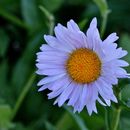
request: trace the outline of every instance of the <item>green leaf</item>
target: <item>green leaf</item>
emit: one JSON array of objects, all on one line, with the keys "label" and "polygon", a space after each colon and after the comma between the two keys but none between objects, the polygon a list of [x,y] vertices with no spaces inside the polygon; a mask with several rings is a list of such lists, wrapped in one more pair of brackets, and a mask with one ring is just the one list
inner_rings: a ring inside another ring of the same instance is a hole
[{"label": "green leaf", "polygon": [[128,99],[126,104],[129,109],[130,107],[130,98]]},{"label": "green leaf", "polygon": [[50,122],[46,121],[45,120],[45,125],[47,130],[56,130],[56,129]]},{"label": "green leaf", "polygon": [[32,72],[33,70],[34,72],[34,66],[35,68],[34,64],[36,59],[36,53],[38,49],[39,45],[40,41],[41,43],[42,38],[42,34],[41,32],[39,33],[30,40],[27,44],[28,45],[23,54],[23,55],[14,68],[13,74],[12,77],[12,86],[14,86],[16,93],[19,92],[20,92],[21,88],[26,82],[27,81],[29,76]]},{"label": "green leaf", "polygon": [[122,94],[122,99],[123,101],[127,101],[130,97],[130,84],[129,84],[125,86],[124,87],[121,92]]},{"label": "green leaf", "polygon": [[29,27],[24,23],[22,22],[24,21],[22,21],[14,15],[9,11],[8,11],[5,9],[1,7],[0,8],[0,15],[7,20],[12,23],[20,27],[27,28]]},{"label": "green leaf", "polygon": [[122,108],[126,110],[130,111],[130,99],[129,97],[126,101],[120,100],[119,103]]},{"label": "green leaf", "polygon": [[130,119],[128,118],[123,117],[122,119],[121,117],[120,126],[120,130],[129,130],[130,128]]},{"label": "green leaf", "polygon": [[[122,79],[121,81],[120,79],[119,85],[121,89],[122,97],[122,104],[121,105],[122,107],[127,109],[130,108],[130,99],[129,101],[130,97],[130,79]],[[130,50],[130,36],[127,34],[123,34],[120,39],[119,43],[122,48],[128,51],[128,54],[124,57],[122,58],[125,60],[129,63],[130,63],[130,52],[129,54]],[[127,71],[129,71],[130,73],[130,66],[126,67]]]},{"label": "green leaf", "polygon": [[93,0],[98,7],[102,16],[103,17],[109,13],[110,11],[108,8],[107,1],[105,0]]},{"label": "green leaf", "polygon": [[29,28],[33,30],[34,30],[40,27],[41,27],[41,22],[43,24],[39,15],[38,9],[38,5],[36,4],[36,0],[21,0],[21,4],[22,14],[26,24],[31,27]]},{"label": "green leaf", "polygon": [[[122,48],[128,51],[128,54],[122,59],[126,60],[130,65],[130,35],[126,34],[123,34],[120,39],[119,43]],[[130,67],[129,65],[126,69],[130,72]]]},{"label": "green leaf", "polygon": [[4,30],[0,29],[0,56],[2,56],[2,58],[5,54],[8,47],[9,41],[9,40],[8,36]]},{"label": "green leaf", "polygon": [[10,122],[12,111],[12,110],[9,105],[0,105],[0,129],[3,130],[7,130],[8,128],[12,128],[13,126],[14,125]]},{"label": "green leaf", "polygon": [[13,90],[11,86],[9,85],[8,78],[8,70],[9,72],[8,67],[9,69],[7,61],[5,59],[0,65],[0,89],[1,89],[0,93],[0,97],[3,99],[4,99],[5,102],[10,102],[8,103],[12,104],[13,100],[12,92]]},{"label": "green leaf", "polygon": [[65,0],[42,0],[41,4],[48,10],[52,12],[58,9],[64,1]]}]

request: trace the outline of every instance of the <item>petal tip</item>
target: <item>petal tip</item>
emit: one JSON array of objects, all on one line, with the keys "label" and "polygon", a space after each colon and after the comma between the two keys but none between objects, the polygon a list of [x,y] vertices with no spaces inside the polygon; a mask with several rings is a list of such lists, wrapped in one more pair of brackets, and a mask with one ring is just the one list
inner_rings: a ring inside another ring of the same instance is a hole
[{"label": "petal tip", "polygon": [[38,92],[44,91],[43,90],[41,86],[38,90]]},{"label": "petal tip", "polygon": [[97,27],[97,19],[98,18],[94,17],[91,22],[90,25],[90,27]]}]

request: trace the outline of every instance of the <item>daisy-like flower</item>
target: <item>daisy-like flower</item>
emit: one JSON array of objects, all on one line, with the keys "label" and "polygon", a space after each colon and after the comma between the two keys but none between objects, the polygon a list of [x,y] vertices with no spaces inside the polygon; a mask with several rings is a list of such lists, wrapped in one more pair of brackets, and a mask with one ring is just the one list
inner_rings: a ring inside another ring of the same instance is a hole
[{"label": "daisy-like flower", "polygon": [[41,51],[37,53],[37,63],[36,65],[38,69],[36,74],[43,75],[47,76],[38,82],[38,86],[43,86],[38,90],[41,91],[47,89],[52,90],[48,95],[48,100],[57,97],[54,103],[59,105],[57,106],[62,106],[68,100],[67,104],[73,107],[75,112],[81,112],[84,107],[86,107],[88,111],[89,115],[91,115],[93,111],[97,114],[96,101],[105,106],[107,105],[110,106],[112,101],[117,103],[117,99],[114,94],[113,89],[112,90],[114,84],[115,86],[118,82],[118,78],[129,78],[129,74],[122,68],[129,65],[125,60],[119,59],[127,55],[127,51],[121,49],[121,47],[117,49],[117,45],[115,42],[118,38],[115,32],[111,34],[103,41],[101,40],[97,26],[97,21],[95,17],[90,24],[90,26],[85,34],[81,31],[76,23],[71,19],[67,24],[67,28],[59,24],[54,28],[55,36],[45,35],[44,36],[45,41],[49,44],[44,44],[40,47]]}]

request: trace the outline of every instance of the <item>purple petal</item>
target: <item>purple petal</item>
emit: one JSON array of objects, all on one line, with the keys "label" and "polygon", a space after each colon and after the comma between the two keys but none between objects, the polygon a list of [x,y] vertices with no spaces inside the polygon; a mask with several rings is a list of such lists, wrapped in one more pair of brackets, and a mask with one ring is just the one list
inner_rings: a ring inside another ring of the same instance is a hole
[{"label": "purple petal", "polygon": [[75,86],[75,84],[71,83],[70,86],[69,84],[67,88],[66,86],[66,88],[60,96],[59,98],[58,105],[61,106],[64,104],[64,103],[69,97]]},{"label": "purple petal", "polygon": [[71,19],[68,23],[67,21],[67,28],[71,31],[78,31],[76,32],[80,31],[80,30],[77,24],[72,20]]},{"label": "purple petal", "polygon": [[76,84],[75,87],[74,91],[72,93],[68,102],[68,106],[69,105],[75,106],[74,105],[77,101],[80,95],[81,91],[81,85]]},{"label": "purple petal", "polygon": [[118,37],[116,33],[113,33],[109,35],[103,42],[103,44],[109,43],[109,44],[113,43],[117,40],[118,40],[119,37]]},{"label": "purple petal", "polygon": [[44,84],[46,84],[54,81],[63,77],[65,74],[61,74],[59,75],[46,77],[39,81],[37,85],[40,86]]}]

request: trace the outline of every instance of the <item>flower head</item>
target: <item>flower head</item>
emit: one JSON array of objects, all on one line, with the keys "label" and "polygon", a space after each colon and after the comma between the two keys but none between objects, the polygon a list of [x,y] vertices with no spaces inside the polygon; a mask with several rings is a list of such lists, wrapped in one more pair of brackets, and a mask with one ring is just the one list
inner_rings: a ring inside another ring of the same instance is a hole
[{"label": "flower head", "polygon": [[54,31],[56,36],[44,35],[44,38],[48,44],[46,45],[44,44],[40,47],[41,51],[37,53],[37,63],[36,65],[38,69],[36,74],[43,75],[47,76],[38,82],[38,86],[43,86],[38,90],[41,91],[47,89],[52,90],[48,95],[48,99],[57,98],[54,104],[58,103],[58,106],[62,106],[68,100],[68,105],[73,106],[74,112],[78,111],[79,113],[85,106],[87,109],[90,116],[93,111],[97,113],[96,105],[96,101],[105,106],[107,105],[110,106],[112,101],[117,103],[117,100],[112,89],[114,84],[115,86],[118,82],[118,78],[129,78],[129,74],[122,68],[129,65],[126,61],[119,59],[125,56],[127,52],[121,48],[117,48],[117,44],[115,42],[118,38],[115,32],[111,34],[103,41],[101,40],[97,26],[97,21],[95,17],[90,24],[90,26],[85,34],[81,31],[76,23],[71,19],[67,24],[67,28],[59,24],[55,27]]}]

